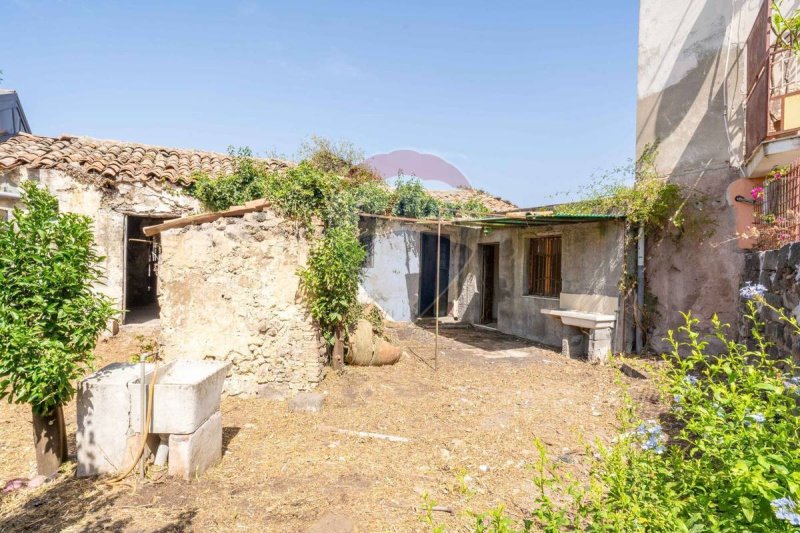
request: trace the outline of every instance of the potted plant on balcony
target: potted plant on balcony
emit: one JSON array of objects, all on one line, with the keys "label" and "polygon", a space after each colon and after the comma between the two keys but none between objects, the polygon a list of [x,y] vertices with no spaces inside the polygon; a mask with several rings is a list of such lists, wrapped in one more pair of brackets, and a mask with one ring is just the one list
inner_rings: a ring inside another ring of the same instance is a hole
[{"label": "potted plant on balcony", "polygon": [[100,295],[92,288],[100,279],[99,264],[102,258],[95,252],[91,221],[88,217],[58,211],[58,202],[51,194],[29,181],[22,186],[24,210],[16,208],[10,221],[0,221],[0,352],[0,397],[12,402],[29,404],[32,409],[35,447],[39,474],[50,475],[56,472],[66,457],[66,437],[62,407],[75,393],[75,383],[91,365],[97,337],[116,313],[109,298]]}]

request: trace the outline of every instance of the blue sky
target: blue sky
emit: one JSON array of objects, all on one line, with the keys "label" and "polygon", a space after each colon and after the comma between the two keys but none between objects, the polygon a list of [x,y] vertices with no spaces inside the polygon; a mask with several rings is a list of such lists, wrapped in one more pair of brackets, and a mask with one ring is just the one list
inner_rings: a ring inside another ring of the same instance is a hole
[{"label": "blue sky", "polygon": [[262,2],[251,0],[225,2],[71,1],[3,0],[2,87],[18,89],[34,133],[53,135],[67,133],[161,145],[223,151],[230,145],[251,147],[257,152],[294,153],[300,143],[311,135],[350,140],[370,155],[405,148],[438,154],[459,168],[474,185],[527,206],[553,201],[553,195],[588,182],[593,172],[626,163],[634,152],[638,1],[425,2],[333,1]]}]

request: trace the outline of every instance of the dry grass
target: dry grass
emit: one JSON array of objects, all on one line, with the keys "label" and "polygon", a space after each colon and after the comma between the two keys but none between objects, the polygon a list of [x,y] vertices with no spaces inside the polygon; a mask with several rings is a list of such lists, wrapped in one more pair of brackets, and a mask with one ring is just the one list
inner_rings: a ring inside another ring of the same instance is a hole
[{"label": "dry grass", "polygon": [[[451,531],[467,528],[471,521],[468,510],[487,510],[501,503],[520,517],[531,505],[533,490],[530,467],[536,457],[533,437],[542,438],[551,453],[579,473],[585,467],[584,444],[597,438],[608,441],[616,432],[615,412],[622,406],[621,382],[627,384],[633,396],[656,410],[649,382],[627,377],[612,367],[599,367],[562,358],[559,354],[513,338],[466,329],[443,330],[442,352],[436,373],[417,356],[405,356],[396,366],[381,368],[349,368],[341,377],[330,373],[319,389],[327,398],[321,415],[289,413],[284,402],[230,398],[223,399],[224,453],[223,462],[192,483],[169,479],[110,489],[98,480],[76,480],[71,463],[57,480],[38,489],[0,496],[0,531],[91,531],[110,530],[137,531],[306,531],[316,523],[319,532],[352,525],[355,531],[423,531],[428,529],[420,520],[424,494],[455,513],[436,513]],[[0,480],[31,474],[34,468],[29,415],[27,408],[1,405]],[[414,327],[392,330],[401,343],[429,361],[432,356],[432,333]],[[126,347],[119,337],[100,347],[106,361],[125,358],[137,350],[135,341]],[[407,443],[353,437],[332,432],[329,427],[397,435],[413,439]],[[74,434],[74,405],[66,411]]]}]

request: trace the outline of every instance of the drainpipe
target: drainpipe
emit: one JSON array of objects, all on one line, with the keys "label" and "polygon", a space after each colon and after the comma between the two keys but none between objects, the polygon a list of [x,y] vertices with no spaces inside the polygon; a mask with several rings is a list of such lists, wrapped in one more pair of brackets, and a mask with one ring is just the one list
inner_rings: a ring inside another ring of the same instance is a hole
[{"label": "drainpipe", "polygon": [[637,283],[636,306],[635,310],[636,316],[636,351],[641,354],[644,350],[643,341],[643,330],[642,323],[645,295],[645,240],[644,225],[638,226],[637,245]]}]

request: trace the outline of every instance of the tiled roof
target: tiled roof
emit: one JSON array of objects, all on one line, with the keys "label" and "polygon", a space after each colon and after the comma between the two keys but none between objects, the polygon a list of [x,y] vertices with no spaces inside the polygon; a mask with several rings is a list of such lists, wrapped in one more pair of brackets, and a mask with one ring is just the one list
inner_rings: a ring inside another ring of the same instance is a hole
[{"label": "tiled roof", "polygon": [[516,209],[516,205],[506,200],[499,197],[493,196],[483,191],[475,189],[458,188],[449,190],[428,190],[431,195],[440,200],[452,202],[465,202],[476,196],[491,212],[501,212]]},{"label": "tiled roof", "polygon": [[[148,181],[165,181],[175,184],[187,184],[191,182],[194,174],[199,172],[214,176],[223,175],[233,171],[233,158],[225,154],[192,150],[159,147],[127,142],[100,140],[87,137],[64,136],[56,138],[23,134],[19,134],[0,141],[0,171],[22,166],[38,169],[56,169],[106,183]],[[290,164],[276,159],[263,159],[264,163],[274,170],[285,168]]]}]

